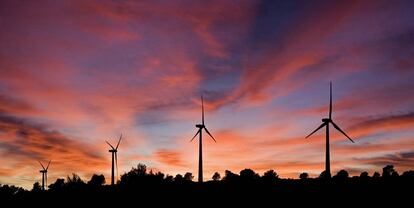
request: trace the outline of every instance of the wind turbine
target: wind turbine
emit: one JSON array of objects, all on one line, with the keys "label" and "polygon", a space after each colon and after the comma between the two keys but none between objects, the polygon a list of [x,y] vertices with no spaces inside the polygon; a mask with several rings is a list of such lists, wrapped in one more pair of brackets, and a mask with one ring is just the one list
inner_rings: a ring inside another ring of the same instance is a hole
[{"label": "wind turbine", "polygon": [[204,121],[204,113],[203,100],[203,96],[201,96],[202,106],[202,124],[197,124],[195,125],[198,130],[196,134],[194,136],[190,141],[190,142],[193,141],[196,136],[199,135],[199,163],[198,178],[198,182],[202,183],[203,181],[203,171],[202,152],[202,130],[204,129],[207,134],[216,142],[215,138],[213,137],[206,127]]},{"label": "wind turbine", "polygon": [[40,161],[38,161],[41,166],[42,166],[42,170],[38,171],[42,174],[42,190],[45,190],[45,184],[47,188],[47,173],[49,166],[51,162],[51,160],[50,160],[46,168],[43,165]]},{"label": "wind turbine", "polygon": [[322,124],[315,130],[307,136],[306,135],[306,139],[323,127],[326,127],[326,152],[325,171],[326,175],[329,179],[331,177],[330,166],[330,154],[329,135],[329,124],[332,124],[334,128],[340,132],[344,135],[353,143],[355,142],[337,125],[334,122],[332,119],[332,82],[330,82],[330,97],[329,114],[329,118],[322,118]]},{"label": "wind turbine", "polygon": [[121,135],[116,146],[117,147],[113,147],[107,140],[106,143],[112,148],[108,151],[111,152],[112,156],[112,161],[111,178],[111,185],[114,185],[114,162],[116,165],[116,173],[118,178],[118,171],[117,156],[117,152],[120,142],[122,138],[122,133]]}]

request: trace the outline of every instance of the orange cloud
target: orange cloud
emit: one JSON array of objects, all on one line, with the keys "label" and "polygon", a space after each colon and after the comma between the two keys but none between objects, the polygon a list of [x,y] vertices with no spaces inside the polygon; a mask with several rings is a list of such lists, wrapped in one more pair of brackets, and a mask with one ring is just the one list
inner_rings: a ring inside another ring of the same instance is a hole
[{"label": "orange cloud", "polygon": [[6,172],[11,177],[10,181],[20,183],[16,177],[36,175],[38,167],[37,161],[45,162],[52,159],[51,172],[51,178],[52,180],[61,173],[75,172],[92,173],[96,170],[105,166],[106,160],[99,154],[93,152],[100,152],[93,147],[85,143],[80,142],[74,139],[70,139],[56,131],[50,131],[44,126],[31,124],[30,121],[24,120],[9,116],[2,115],[0,118],[0,130],[2,133],[0,136],[1,155],[3,159],[0,159],[3,165],[1,172]]},{"label": "orange cloud", "polygon": [[176,166],[184,166],[184,164],[181,158],[181,156],[180,152],[163,149],[160,149],[154,153],[155,159],[159,161],[165,165],[173,168]]}]

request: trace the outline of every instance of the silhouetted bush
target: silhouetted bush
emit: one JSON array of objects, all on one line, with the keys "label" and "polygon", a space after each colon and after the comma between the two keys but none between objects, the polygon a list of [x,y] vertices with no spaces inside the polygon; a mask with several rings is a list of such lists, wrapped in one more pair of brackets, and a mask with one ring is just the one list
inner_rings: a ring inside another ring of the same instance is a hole
[{"label": "silhouetted bush", "polygon": [[179,183],[183,182],[183,176],[181,174],[177,174],[174,178],[174,182]]},{"label": "silhouetted bush", "polygon": [[139,184],[139,183],[143,183],[145,181],[145,177],[147,174],[147,172],[146,165],[139,163],[136,168],[134,167],[128,172],[122,175],[121,176],[120,184],[123,186],[135,186]]},{"label": "silhouetted bush", "polygon": [[403,172],[402,176],[401,174],[402,177],[414,179],[414,171],[413,170],[410,170],[408,171]]},{"label": "silhouetted bush", "polygon": [[369,176],[368,172],[365,171],[361,173],[360,176],[361,179],[368,179],[369,177]]},{"label": "silhouetted bush", "polygon": [[3,196],[7,196],[9,197],[13,196],[26,192],[23,188],[17,187],[13,185],[9,186],[10,185],[1,185],[0,183],[0,199],[2,195]]},{"label": "silhouetted bush", "polygon": [[224,181],[233,182],[238,180],[239,176],[228,170],[226,170],[225,173],[225,175],[223,179]]},{"label": "silhouetted bush", "polygon": [[268,172],[267,170],[261,178],[264,180],[262,181],[268,182],[272,182],[276,181],[279,177],[277,173],[273,170],[268,170]]},{"label": "silhouetted bush", "polygon": [[168,175],[165,177],[165,181],[168,182],[173,182],[174,178],[172,175]]},{"label": "silhouetted bush", "polygon": [[348,179],[349,175],[347,171],[345,170],[341,170],[332,178],[339,180],[343,180]]},{"label": "silhouetted bush", "polygon": [[63,189],[65,185],[65,180],[63,179],[57,179],[55,182],[49,185],[49,190],[54,191],[56,191],[63,190]]},{"label": "silhouetted bush", "polygon": [[221,178],[220,174],[217,172],[215,172],[212,177],[213,181],[219,181]]},{"label": "silhouetted bush", "polygon": [[319,176],[320,179],[327,179],[331,178],[330,174],[325,171],[322,171]]},{"label": "silhouetted bush", "polygon": [[39,182],[35,182],[33,185],[32,190],[32,192],[38,192],[42,191],[42,188]]},{"label": "silhouetted bush", "polygon": [[104,185],[106,181],[105,182],[105,178],[104,175],[100,174],[102,175],[93,174],[90,180],[87,184],[91,186],[98,187]]},{"label": "silhouetted bush", "polygon": [[188,172],[184,174],[184,178],[182,178],[186,181],[192,181],[194,177],[191,172]]},{"label": "silhouetted bush", "polygon": [[398,174],[395,170],[393,165],[388,165],[384,167],[383,170],[382,177],[387,178],[391,177],[392,176],[399,176],[396,174]]},{"label": "silhouetted bush", "polygon": [[304,172],[300,174],[299,177],[300,179],[305,180],[309,178],[309,174],[305,172]]},{"label": "silhouetted bush", "polygon": [[245,169],[241,171],[240,172],[240,178],[245,181],[251,181],[256,180],[260,178],[259,174],[255,173],[252,169]]}]

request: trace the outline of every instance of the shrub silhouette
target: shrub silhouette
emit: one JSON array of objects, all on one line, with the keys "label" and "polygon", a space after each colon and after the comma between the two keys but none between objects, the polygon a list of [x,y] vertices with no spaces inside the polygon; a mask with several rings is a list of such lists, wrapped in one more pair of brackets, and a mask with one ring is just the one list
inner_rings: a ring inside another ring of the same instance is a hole
[{"label": "shrub silhouette", "polygon": [[273,170],[272,169],[267,171],[266,171],[261,178],[264,180],[262,181],[268,182],[272,182],[276,181],[279,177],[277,173]]},{"label": "shrub silhouette", "polygon": [[393,165],[386,165],[383,169],[382,177],[387,178],[391,177],[392,176],[398,176],[398,174],[395,170]]},{"label": "shrub silhouette", "polygon": [[300,174],[299,177],[300,179],[305,180],[309,178],[309,174],[305,172],[304,172]]},{"label": "shrub silhouette", "polygon": [[87,184],[91,186],[97,187],[101,186],[105,184],[105,179],[104,175],[100,174],[102,175],[93,174],[90,180]]},{"label": "shrub silhouette", "polygon": [[228,170],[226,170],[225,173],[225,175],[223,179],[225,181],[234,182],[238,180],[239,176]]},{"label": "shrub silhouette", "polygon": [[341,170],[332,178],[339,180],[343,180],[348,179],[349,175],[347,171],[345,170]]},{"label": "shrub silhouette", "polygon": [[241,171],[240,172],[240,178],[245,181],[251,181],[259,179],[260,176],[251,169],[245,169]]},{"label": "shrub silhouette", "polygon": [[215,172],[212,177],[213,181],[219,181],[221,178],[220,174],[217,172]]},{"label": "shrub silhouette", "polygon": [[184,174],[183,180],[188,181],[192,181],[194,177],[192,174],[193,173],[188,172]]},{"label": "shrub silhouette", "polygon": [[322,171],[319,176],[320,179],[329,179],[330,177],[330,176],[326,171]]},{"label": "shrub silhouette", "polygon": [[63,189],[65,185],[65,180],[60,178],[58,178],[55,182],[49,185],[49,190],[54,191],[58,191]]},{"label": "shrub silhouette", "polygon": [[412,170],[407,171],[403,172],[404,173],[400,176],[407,178],[414,178],[414,171]]},{"label": "shrub silhouette", "polygon": [[39,182],[35,182],[33,185],[32,192],[38,192],[42,191],[42,188]]},{"label": "shrub silhouette", "polygon": [[183,176],[181,174],[177,174],[174,178],[174,182],[180,183],[183,182]]},{"label": "shrub silhouette", "polygon": [[369,178],[369,176],[368,172],[365,171],[361,173],[360,176],[361,179],[365,179]]}]

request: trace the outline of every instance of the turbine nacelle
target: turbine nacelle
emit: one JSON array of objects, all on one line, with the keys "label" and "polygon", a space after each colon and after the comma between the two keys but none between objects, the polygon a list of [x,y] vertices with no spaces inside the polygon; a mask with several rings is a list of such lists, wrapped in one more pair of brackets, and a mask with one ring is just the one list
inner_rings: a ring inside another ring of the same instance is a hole
[{"label": "turbine nacelle", "polygon": [[196,127],[202,129],[200,128],[205,128],[205,125],[201,124],[197,124],[195,125]]},{"label": "turbine nacelle", "polygon": [[115,149],[111,149],[108,151],[112,153],[113,152],[115,152],[116,154],[117,150]]},{"label": "turbine nacelle", "polygon": [[329,118],[322,118],[322,122],[324,123],[328,123],[333,121]]}]

